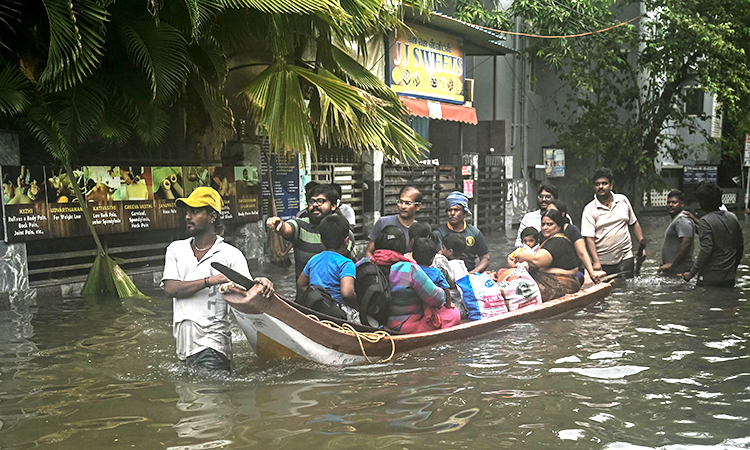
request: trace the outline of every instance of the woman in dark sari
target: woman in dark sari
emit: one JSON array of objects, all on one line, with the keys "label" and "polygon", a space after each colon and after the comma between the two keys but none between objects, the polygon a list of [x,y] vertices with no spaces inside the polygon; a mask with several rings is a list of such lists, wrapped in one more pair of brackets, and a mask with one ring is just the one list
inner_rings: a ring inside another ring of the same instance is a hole
[{"label": "woman in dark sari", "polygon": [[515,257],[515,263],[528,262],[531,275],[538,284],[543,301],[549,301],[578,291],[581,286],[577,276],[579,263],[575,248],[568,238],[562,233],[566,220],[560,211],[547,209],[542,215],[542,234],[545,239],[539,249],[534,253],[521,253]]}]

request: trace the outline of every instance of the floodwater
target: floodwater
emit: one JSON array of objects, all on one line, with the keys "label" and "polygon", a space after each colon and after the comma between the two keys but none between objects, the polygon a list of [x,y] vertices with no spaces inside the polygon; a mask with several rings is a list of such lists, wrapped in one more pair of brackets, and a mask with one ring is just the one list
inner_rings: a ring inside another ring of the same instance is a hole
[{"label": "floodwater", "polygon": [[[737,289],[711,290],[654,276],[667,217],[643,217],[642,224],[652,243],[642,278],[621,284],[605,301],[561,318],[512,326],[482,337],[403,355],[384,365],[338,368],[296,363],[263,364],[257,360],[239,330],[235,330],[234,371],[228,376],[187,371],[176,361],[171,333],[171,302],[156,291],[152,300],[70,299],[0,312],[0,449],[46,449],[121,448],[157,449],[272,448],[285,449],[558,448],[625,450],[660,449],[676,450],[750,449],[750,304],[747,300],[750,273],[746,264],[741,266]],[[510,239],[497,232],[489,237],[495,261],[502,261],[510,249]],[[288,292],[291,278],[274,269],[268,273]],[[750,227],[742,222],[750,243]]]}]

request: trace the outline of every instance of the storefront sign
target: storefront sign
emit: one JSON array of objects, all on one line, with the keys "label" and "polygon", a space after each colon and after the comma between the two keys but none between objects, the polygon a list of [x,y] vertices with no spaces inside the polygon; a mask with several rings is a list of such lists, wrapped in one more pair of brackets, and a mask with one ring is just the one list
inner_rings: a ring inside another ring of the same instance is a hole
[{"label": "storefront sign", "polygon": [[247,222],[260,220],[260,187],[257,167],[172,167],[94,166],[74,167],[72,181],[61,167],[1,166],[0,171],[3,181],[3,215],[6,242],[20,242],[32,240],[90,235],[83,208],[76,198],[74,186],[78,185],[86,201],[86,206],[96,232],[102,234],[184,227],[184,213],[175,205],[178,198],[187,197],[198,186],[211,186],[219,191],[225,204],[221,211],[222,219],[228,222]]},{"label": "storefront sign", "polygon": [[395,92],[421,98],[431,99],[460,104],[464,104],[464,54],[463,43],[460,37],[455,37],[445,33],[417,25],[410,25],[413,31],[399,32],[396,36],[391,38],[388,69],[390,85]]}]

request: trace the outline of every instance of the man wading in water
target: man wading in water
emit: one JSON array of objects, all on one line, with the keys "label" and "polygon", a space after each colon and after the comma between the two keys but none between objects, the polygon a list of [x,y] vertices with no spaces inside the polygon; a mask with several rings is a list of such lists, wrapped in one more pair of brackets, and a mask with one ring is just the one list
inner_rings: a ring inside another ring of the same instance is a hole
[{"label": "man wading in water", "polygon": [[[230,281],[211,267],[211,262],[218,262],[250,278],[247,262],[241,251],[225,242],[219,232],[221,226],[219,213],[223,203],[219,193],[211,187],[198,187],[187,199],[177,199],[176,204],[185,209],[185,218],[188,238],[171,243],[166,250],[165,265],[161,284],[167,295],[173,297],[173,330],[178,358],[191,366],[198,366],[210,369],[230,370],[232,356],[230,323],[227,305],[219,293],[219,285]],[[269,297],[274,293],[273,284],[267,279],[257,277],[255,286],[251,288],[249,294]]]}]

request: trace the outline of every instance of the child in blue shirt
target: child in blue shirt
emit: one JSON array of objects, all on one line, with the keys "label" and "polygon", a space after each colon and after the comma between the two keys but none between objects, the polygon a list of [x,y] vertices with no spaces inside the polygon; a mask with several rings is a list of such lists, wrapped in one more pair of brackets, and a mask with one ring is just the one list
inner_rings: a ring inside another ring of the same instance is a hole
[{"label": "child in blue shirt", "polygon": [[339,214],[331,214],[322,220],[318,228],[322,242],[326,250],[314,256],[308,261],[298,279],[297,284],[301,291],[305,291],[311,284],[323,287],[339,305],[346,314],[348,321],[359,323],[359,317],[355,289],[356,268],[352,260],[343,255],[347,252],[349,229],[349,221]]},{"label": "child in blue shirt", "polygon": [[445,306],[449,308],[453,308],[451,300],[450,286],[440,269],[435,267],[430,267],[438,250],[437,245],[430,237],[422,237],[414,240],[412,255],[414,259],[436,286],[444,289],[446,294],[446,301]]}]

